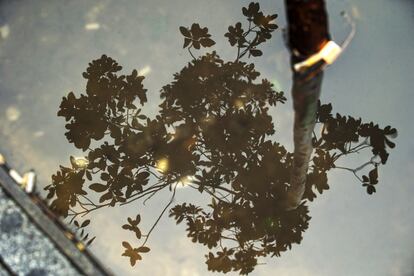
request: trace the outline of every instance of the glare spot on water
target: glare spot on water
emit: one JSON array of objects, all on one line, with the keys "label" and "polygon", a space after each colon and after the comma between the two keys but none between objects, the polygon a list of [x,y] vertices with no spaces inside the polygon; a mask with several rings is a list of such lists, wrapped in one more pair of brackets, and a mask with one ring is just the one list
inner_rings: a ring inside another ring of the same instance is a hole
[{"label": "glare spot on water", "polygon": [[20,117],[21,114],[18,108],[14,106],[9,106],[6,110],[6,116],[9,121],[17,121]]},{"label": "glare spot on water", "polygon": [[89,164],[89,160],[85,157],[78,157],[70,156],[70,161],[72,166],[75,170],[80,169],[86,169]]},{"label": "glare spot on water", "polygon": [[158,160],[157,160],[156,164],[156,168],[159,172],[164,173],[168,171],[169,167],[169,160],[166,158],[162,158]]},{"label": "glare spot on water", "polygon": [[182,176],[178,182],[177,181],[176,187],[178,188],[182,188],[186,187],[191,184],[194,179],[194,177],[192,176],[183,176],[183,178]]},{"label": "glare spot on water", "polygon": [[138,71],[138,75],[143,76],[144,76],[148,75],[151,71],[151,67],[148,65],[144,67]]},{"label": "glare spot on water", "polygon": [[94,23],[88,23],[85,25],[85,29],[89,31],[98,30],[100,28],[100,24],[96,22],[92,22]]},{"label": "glare spot on water", "polygon": [[35,131],[33,135],[36,139],[37,138],[43,137],[45,133],[43,132],[45,131],[37,131],[36,132]]},{"label": "glare spot on water", "polygon": [[0,38],[5,39],[9,36],[10,32],[10,29],[8,25],[7,24],[5,25],[0,27]]},{"label": "glare spot on water", "polygon": [[238,99],[234,102],[234,105],[237,109],[242,110],[244,109],[244,104],[242,100]]}]

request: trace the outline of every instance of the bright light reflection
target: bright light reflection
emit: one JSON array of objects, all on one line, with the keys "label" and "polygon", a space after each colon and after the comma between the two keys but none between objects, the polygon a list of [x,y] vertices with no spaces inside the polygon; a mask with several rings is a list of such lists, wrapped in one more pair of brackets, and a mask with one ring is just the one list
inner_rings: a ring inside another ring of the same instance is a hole
[{"label": "bright light reflection", "polygon": [[5,39],[9,36],[10,32],[10,29],[8,25],[7,24],[3,26],[0,26],[0,38]]},{"label": "bright light reflection", "polygon": [[176,187],[179,188],[183,188],[191,184],[194,179],[194,176],[183,176],[183,178],[182,176],[178,182],[177,181]]},{"label": "bright light reflection", "polygon": [[76,157],[70,156],[70,161],[74,169],[86,169],[89,164],[89,160],[85,157]]},{"label": "bright light reflection", "polygon": [[238,99],[234,102],[234,106],[238,109],[240,110],[244,109],[244,104],[242,100]]},{"label": "bright light reflection", "polygon": [[93,23],[89,23],[85,25],[85,30],[91,31],[94,30],[98,30],[100,28],[100,24],[95,22]]},{"label": "bright light reflection", "polygon": [[169,165],[169,160],[166,158],[162,158],[156,161],[156,167],[157,171],[161,172],[162,173],[166,173],[168,171]]},{"label": "bright light reflection", "polygon": [[17,107],[13,106],[9,106],[6,110],[6,116],[9,121],[17,121],[20,117],[21,114],[19,109]]},{"label": "bright light reflection", "polygon": [[328,64],[332,64],[338,57],[341,53],[342,52],[342,48],[337,44],[333,41],[328,41],[324,46],[319,52],[311,56],[305,60],[294,65],[294,70],[299,71],[303,69],[303,68],[310,67],[315,64],[321,60],[323,60]]},{"label": "bright light reflection", "polygon": [[138,75],[143,76],[144,76],[148,75],[151,71],[151,67],[148,65],[138,71]]}]

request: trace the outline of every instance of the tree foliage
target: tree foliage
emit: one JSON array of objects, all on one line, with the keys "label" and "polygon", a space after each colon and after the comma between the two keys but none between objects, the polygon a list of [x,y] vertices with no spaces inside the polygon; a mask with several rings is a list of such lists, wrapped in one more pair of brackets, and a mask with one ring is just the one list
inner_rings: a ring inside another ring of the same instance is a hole
[{"label": "tree foliage", "polygon": [[[124,255],[130,258],[131,265],[135,265],[149,249],[146,244],[150,234],[166,210],[178,225],[185,222],[189,239],[207,247],[206,263],[209,270],[223,272],[236,271],[243,275],[253,271],[259,257],[276,256],[301,242],[304,231],[308,228],[310,219],[307,200],[311,201],[328,189],[328,171],[335,168],[352,171],[371,195],[376,189],[379,165],[387,162],[389,148],[395,147],[389,138],[396,135],[396,130],[390,127],[381,128],[373,123],[365,123],[350,116],[333,115],[331,104],[319,104],[317,121],[321,127],[321,134],[313,139],[315,150],[308,175],[303,203],[296,210],[286,211],[281,206],[289,184],[293,155],[271,137],[275,132],[273,118],[269,114],[269,108],[285,103],[286,99],[282,91],[276,91],[267,79],[260,79],[254,64],[241,60],[246,55],[255,57],[263,54],[257,47],[270,39],[277,26],[274,21],[278,15],[263,15],[257,2],[241,9],[248,22],[244,28],[240,22],[229,28],[225,36],[238,52],[235,61],[223,61],[215,51],[196,58],[190,50],[215,45],[207,29],[194,24],[189,28],[179,27],[184,39],[184,48],[188,48],[193,58],[182,70],[174,75],[174,80],[160,90],[162,100],[158,115],[151,119],[140,110],[147,103],[146,90],[143,85],[144,78],[134,70],[128,75],[121,74],[122,67],[113,59],[105,55],[91,62],[83,76],[87,81],[86,92],[77,96],[72,92],[62,99],[58,115],[66,119],[66,137],[75,147],[84,151],[88,161],[86,166],[61,167],[52,178],[52,184],[46,187],[51,209],[77,223],[75,219],[101,208],[129,204],[137,200],[146,200],[165,188],[171,190],[171,198],[150,230],[145,231],[140,228],[141,215],[129,219],[121,228],[133,232],[141,244],[134,248],[127,240],[122,243],[125,249]],[[179,184],[208,194],[212,200],[204,207],[188,202],[171,206]],[[336,164],[344,156],[359,152],[365,149],[372,149],[372,159],[355,169],[340,167]],[[372,171],[360,177],[359,173],[369,167]],[[97,203],[90,198],[91,193],[97,195]]]}]

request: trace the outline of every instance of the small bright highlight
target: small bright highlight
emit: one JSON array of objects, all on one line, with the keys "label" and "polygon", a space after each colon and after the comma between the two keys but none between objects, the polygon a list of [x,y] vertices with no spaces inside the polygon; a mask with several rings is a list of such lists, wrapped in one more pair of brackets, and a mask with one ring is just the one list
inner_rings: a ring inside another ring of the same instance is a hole
[{"label": "small bright highlight", "polygon": [[138,71],[138,75],[143,76],[144,76],[148,75],[151,71],[151,67],[148,65]]},{"label": "small bright highlight", "polygon": [[74,169],[86,169],[89,164],[89,160],[85,157],[76,157],[70,156],[70,161]]},{"label": "small bright highlight", "polygon": [[91,31],[96,30],[98,30],[100,28],[100,24],[96,22],[92,23],[89,23],[85,25],[85,30]]},{"label": "small bright highlight", "polygon": [[162,173],[166,173],[168,171],[169,167],[169,160],[166,158],[162,158],[157,161],[156,162],[156,167],[157,171],[161,172]]},{"label": "small bright highlight", "polygon": [[244,102],[242,100],[238,99],[234,102],[234,106],[239,110],[243,110],[244,108]]},{"label": "small bright highlight", "polygon": [[294,67],[295,71],[300,71],[312,66],[321,60],[330,65],[331,64],[337,59],[342,52],[342,48],[337,44],[333,41],[329,41],[319,52],[311,56],[305,60],[301,62],[295,64]]},{"label": "small bright highlight", "polygon": [[187,186],[193,182],[194,178],[193,176],[184,176],[182,177],[181,177],[177,183],[177,188],[182,188]]}]

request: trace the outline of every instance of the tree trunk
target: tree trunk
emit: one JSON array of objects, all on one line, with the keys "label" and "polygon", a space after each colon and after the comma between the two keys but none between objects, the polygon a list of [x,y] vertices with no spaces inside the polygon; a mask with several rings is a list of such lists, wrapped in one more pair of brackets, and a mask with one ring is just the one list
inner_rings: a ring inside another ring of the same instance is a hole
[{"label": "tree trunk", "polygon": [[330,38],[328,30],[328,21],[324,0],[315,0],[311,1],[303,0],[286,0],[285,3],[287,12],[288,24],[288,46],[291,52],[291,60],[293,76],[292,96],[295,115],[294,122],[294,156],[290,187],[289,187],[286,200],[284,205],[287,210],[295,209],[301,202],[305,189],[306,179],[310,158],[312,151],[312,134],[314,129],[317,109],[317,102],[319,98],[323,76],[323,72],[320,69],[323,61],[317,63],[310,67],[300,71],[296,71],[293,66],[297,63],[307,59],[310,56],[318,52]]}]

